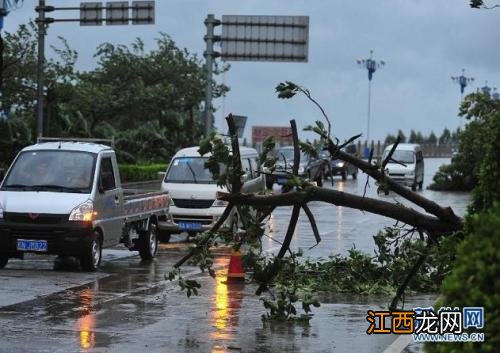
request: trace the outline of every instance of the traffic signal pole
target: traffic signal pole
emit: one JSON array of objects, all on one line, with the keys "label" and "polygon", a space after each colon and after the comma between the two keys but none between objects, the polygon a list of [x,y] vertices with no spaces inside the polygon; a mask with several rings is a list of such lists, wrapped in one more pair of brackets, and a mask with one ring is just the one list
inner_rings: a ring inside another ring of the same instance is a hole
[{"label": "traffic signal pole", "polygon": [[45,37],[46,33],[45,14],[45,0],[39,0],[39,4],[36,10],[38,13],[38,17],[36,21],[38,25],[38,51],[37,74],[37,137],[43,137],[43,124],[44,116],[43,118],[44,110],[44,77],[45,55]]},{"label": "traffic signal pole", "polygon": [[215,41],[220,40],[220,37],[214,35],[214,27],[220,25],[222,21],[215,19],[214,14],[209,14],[204,22],[207,28],[207,33],[204,38],[206,42],[206,50],[204,54],[206,61],[205,67],[206,71],[205,105],[204,114],[204,133],[205,137],[208,137],[213,128],[212,102],[213,94],[212,86],[213,74],[213,67],[214,59],[220,55],[220,54],[214,51],[214,45]]}]

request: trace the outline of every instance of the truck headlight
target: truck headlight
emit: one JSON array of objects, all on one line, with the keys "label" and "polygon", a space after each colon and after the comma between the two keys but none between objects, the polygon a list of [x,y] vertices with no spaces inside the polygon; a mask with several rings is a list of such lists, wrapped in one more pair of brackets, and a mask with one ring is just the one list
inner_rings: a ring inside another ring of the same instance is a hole
[{"label": "truck headlight", "polygon": [[71,212],[69,218],[70,221],[92,221],[98,213],[94,211],[94,206],[92,201],[91,200],[87,200],[87,201],[75,207]]},{"label": "truck headlight", "polygon": [[407,172],[406,175],[406,176],[411,177],[412,177],[416,174],[415,173],[414,171],[409,171],[411,172]]},{"label": "truck headlight", "polygon": [[344,166],[344,162],[338,162],[337,161],[336,166],[342,168]]},{"label": "truck headlight", "polygon": [[213,204],[212,207],[226,207],[228,205],[228,201],[220,200],[218,200],[216,199]]}]

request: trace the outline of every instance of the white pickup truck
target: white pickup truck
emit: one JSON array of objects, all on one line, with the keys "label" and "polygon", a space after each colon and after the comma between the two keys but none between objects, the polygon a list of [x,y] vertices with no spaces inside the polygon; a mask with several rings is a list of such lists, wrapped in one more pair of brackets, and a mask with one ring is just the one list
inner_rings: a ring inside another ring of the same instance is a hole
[{"label": "white pickup truck", "polygon": [[100,267],[102,248],[109,247],[122,243],[131,251],[138,250],[141,258],[146,260],[154,257],[157,251],[158,241],[157,219],[167,216],[170,198],[167,192],[140,193],[134,190],[122,190],[115,152],[111,147],[100,144],[76,141],[53,141],[39,143],[25,148],[19,153],[5,175],[0,187],[0,268],[4,267],[10,258],[22,258],[25,252],[66,256],[74,256],[80,259],[82,270],[93,271]]}]

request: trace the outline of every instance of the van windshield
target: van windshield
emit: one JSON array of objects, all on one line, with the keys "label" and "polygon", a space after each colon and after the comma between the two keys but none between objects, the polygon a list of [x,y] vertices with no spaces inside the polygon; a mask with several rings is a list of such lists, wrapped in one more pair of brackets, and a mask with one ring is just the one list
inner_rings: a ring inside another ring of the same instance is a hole
[{"label": "van windshield", "polygon": [[[292,164],[294,159],[294,149],[292,148],[281,148],[283,149],[279,149],[277,154],[278,160],[284,163],[285,161],[289,164]],[[304,152],[300,151],[300,161],[304,161],[308,159]]]},{"label": "van windshield", "polygon": [[[415,155],[413,151],[412,151],[395,150],[392,156],[392,159],[400,163],[407,164],[412,164],[414,163]],[[390,151],[386,150],[383,155],[382,160],[385,160]],[[395,163],[395,162],[391,160],[387,163]]]},{"label": "van windshield", "polygon": [[[208,159],[209,158],[201,157],[180,157],[174,159],[172,161],[165,178],[165,182],[178,183],[189,183],[210,184],[217,183],[213,178],[212,173],[204,166]],[[221,172],[225,169],[224,165],[220,164]]]},{"label": "van windshield", "polygon": [[25,151],[20,154],[6,177],[1,190],[32,191],[48,191],[78,193],[90,193],[92,189],[96,155],[89,152],[53,150],[42,150],[38,151]]}]

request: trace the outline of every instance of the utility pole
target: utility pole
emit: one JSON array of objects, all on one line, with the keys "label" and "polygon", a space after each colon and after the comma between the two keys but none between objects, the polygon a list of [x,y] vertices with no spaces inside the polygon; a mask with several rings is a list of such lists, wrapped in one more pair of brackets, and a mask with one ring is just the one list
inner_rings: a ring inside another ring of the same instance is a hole
[{"label": "utility pole", "polygon": [[38,17],[36,21],[38,25],[38,51],[37,74],[37,138],[43,136],[43,125],[44,103],[44,77],[45,55],[45,37],[46,33],[45,14],[45,0],[39,0],[39,4],[35,9],[38,13]]},{"label": "utility pole", "polygon": [[222,21],[215,19],[214,14],[209,14],[204,22],[207,28],[207,33],[204,38],[206,43],[206,50],[204,54],[206,61],[205,70],[206,68],[206,87],[205,91],[206,95],[205,99],[204,118],[204,134],[207,138],[213,129],[212,102],[213,94],[212,88],[213,68],[214,59],[221,55],[214,51],[214,42],[220,40],[220,36],[214,36],[214,27],[220,25]]}]

